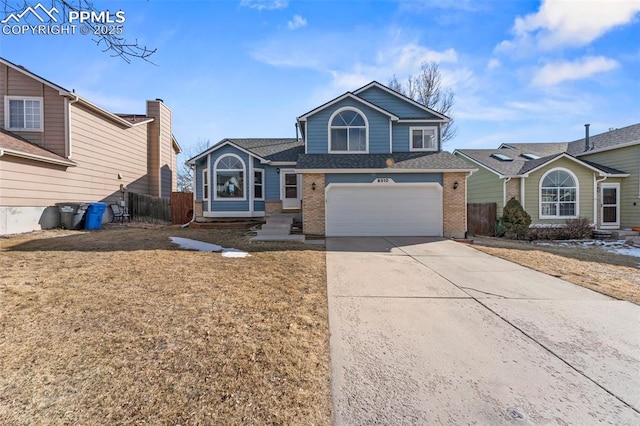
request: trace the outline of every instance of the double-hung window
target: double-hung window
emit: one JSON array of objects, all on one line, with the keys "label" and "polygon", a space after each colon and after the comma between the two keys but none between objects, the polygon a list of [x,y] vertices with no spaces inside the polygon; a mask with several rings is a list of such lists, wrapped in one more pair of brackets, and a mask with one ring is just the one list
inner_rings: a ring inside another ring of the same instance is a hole
[{"label": "double-hung window", "polygon": [[42,98],[38,97],[27,97],[5,96],[5,127],[7,130],[22,131],[43,131],[43,105]]},{"label": "double-hung window", "polygon": [[254,169],[254,198],[257,200],[264,200],[264,171],[261,169]]},{"label": "double-hung window", "polygon": [[434,126],[427,127],[410,127],[410,151],[436,151],[438,147],[438,128]]}]

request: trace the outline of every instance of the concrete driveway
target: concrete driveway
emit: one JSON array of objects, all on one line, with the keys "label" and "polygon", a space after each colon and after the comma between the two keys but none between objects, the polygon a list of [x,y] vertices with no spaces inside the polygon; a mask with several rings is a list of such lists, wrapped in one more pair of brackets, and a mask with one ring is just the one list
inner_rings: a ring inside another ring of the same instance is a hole
[{"label": "concrete driveway", "polygon": [[399,237],[395,238],[327,238],[327,267],[333,400],[336,424],[508,424],[591,424],[605,421],[617,424],[640,424],[640,307],[627,302],[622,302],[447,240]]}]

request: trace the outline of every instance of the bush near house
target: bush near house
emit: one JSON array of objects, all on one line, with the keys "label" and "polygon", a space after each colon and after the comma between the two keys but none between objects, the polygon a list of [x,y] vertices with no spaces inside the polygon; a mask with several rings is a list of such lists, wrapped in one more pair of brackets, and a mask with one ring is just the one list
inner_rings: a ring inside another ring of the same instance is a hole
[{"label": "bush near house", "polygon": [[527,240],[562,240],[585,239],[590,239],[592,236],[592,226],[589,219],[584,217],[580,218],[567,220],[565,224],[551,227],[535,227],[530,229],[526,236]]},{"label": "bush near house", "polygon": [[501,225],[504,231],[504,235],[508,238],[515,239],[519,239],[523,238],[528,234],[531,221],[530,215],[524,210],[519,202],[515,198],[511,198],[504,208],[501,220]]}]

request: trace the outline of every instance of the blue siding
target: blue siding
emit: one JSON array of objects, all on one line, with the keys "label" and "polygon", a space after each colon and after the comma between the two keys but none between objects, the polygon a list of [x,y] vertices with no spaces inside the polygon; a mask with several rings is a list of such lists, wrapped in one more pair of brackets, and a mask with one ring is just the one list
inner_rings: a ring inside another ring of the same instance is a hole
[{"label": "blue siding", "polygon": [[438,117],[409,102],[391,94],[377,87],[372,87],[358,94],[358,96],[394,114],[400,118],[418,118],[437,119]]},{"label": "blue siding", "polygon": [[265,202],[263,201],[254,201],[254,211],[258,212],[262,212],[265,211]]},{"label": "blue siding", "polygon": [[[437,123],[432,123],[426,122],[422,123],[418,122],[414,123],[399,123],[395,122],[392,129],[393,147],[393,152],[410,152],[410,138],[409,131],[410,127],[418,127],[429,126],[427,127],[437,126]],[[438,150],[441,150],[441,141],[439,136],[438,141]]]},{"label": "blue siding", "polygon": [[249,162],[249,155],[231,146],[225,146],[211,153],[210,170],[211,189],[212,199],[216,190],[215,186],[213,186],[214,174],[214,166],[217,159],[227,154],[234,154],[240,157],[243,161],[245,165],[244,187],[243,190],[247,200],[241,201],[221,201],[211,200],[212,211],[249,211],[249,202],[248,200],[251,189],[249,186],[252,182],[252,176],[248,176]]},{"label": "blue siding", "polygon": [[265,198],[266,201],[275,201],[280,200],[280,177],[276,171],[276,167],[270,166],[265,166]]},{"label": "blue siding", "polygon": [[343,174],[325,174],[325,185],[328,185],[332,183],[371,183],[377,178],[389,178],[398,183],[438,183],[442,185],[443,180],[442,173],[376,173],[354,174],[345,173]]},{"label": "blue siding", "polygon": [[388,116],[377,111],[353,99],[348,98],[336,103],[330,107],[318,112],[307,119],[307,153],[312,154],[317,154],[328,153],[328,124],[330,116],[337,110],[343,107],[350,106],[359,109],[362,113],[366,115],[369,125],[369,153],[389,153],[389,127],[390,121]]}]

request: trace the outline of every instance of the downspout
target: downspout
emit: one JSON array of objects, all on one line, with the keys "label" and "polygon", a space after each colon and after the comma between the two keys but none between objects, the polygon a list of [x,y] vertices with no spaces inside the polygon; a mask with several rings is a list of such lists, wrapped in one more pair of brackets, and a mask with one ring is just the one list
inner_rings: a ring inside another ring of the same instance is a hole
[{"label": "downspout", "polygon": [[0,148],[0,157],[4,156],[4,152],[5,153],[4,149]]},{"label": "downspout", "polygon": [[66,102],[66,108],[64,109],[65,121],[66,145],[66,157],[71,160],[72,154],[72,140],[70,120],[71,118],[71,105],[79,101],[79,97],[72,93],[68,95],[75,97],[75,99],[70,100],[65,97]]},{"label": "downspout", "polygon": [[596,173],[594,173],[594,225],[595,229],[599,229],[598,214],[598,186],[600,183],[605,181],[608,177],[609,176],[605,176],[601,179],[599,181],[596,177]]},{"label": "downspout", "polygon": [[521,177],[520,180],[520,200],[522,208],[525,209],[525,177]]}]

